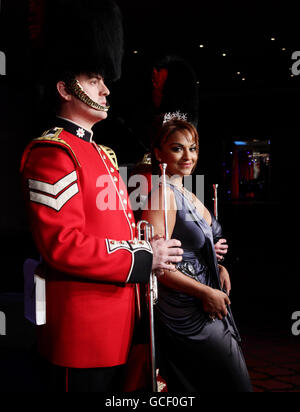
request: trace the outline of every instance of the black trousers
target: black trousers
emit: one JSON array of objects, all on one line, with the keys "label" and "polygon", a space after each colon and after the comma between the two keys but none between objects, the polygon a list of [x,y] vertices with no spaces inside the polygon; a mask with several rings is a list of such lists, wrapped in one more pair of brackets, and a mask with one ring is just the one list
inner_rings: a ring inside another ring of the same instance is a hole
[{"label": "black trousers", "polygon": [[98,393],[109,392],[122,392],[125,370],[125,366],[120,366],[105,368],[77,369],[61,367],[45,362],[43,367],[46,385],[45,390],[47,392],[60,393],[64,393],[68,392],[73,393],[82,393],[94,392]]}]

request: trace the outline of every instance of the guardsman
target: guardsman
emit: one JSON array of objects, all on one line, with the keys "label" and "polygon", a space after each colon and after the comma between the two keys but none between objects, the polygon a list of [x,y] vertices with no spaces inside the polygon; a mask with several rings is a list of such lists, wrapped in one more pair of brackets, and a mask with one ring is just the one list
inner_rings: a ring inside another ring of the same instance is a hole
[{"label": "guardsman", "polygon": [[[119,175],[116,157],[112,149],[94,143],[92,125],[107,118],[109,107],[107,99],[109,92],[103,77],[104,71],[102,58],[87,62],[85,71],[80,60],[80,66],[64,67],[57,71],[57,116],[53,123],[53,128],[31,142],[24,152],[21,165],[22,181],[32,235],[44,262],[44,275],[46,279],[46,324],[38,327],[38,345],[41,355],[64,374],[66,390],[89,392],[117,391],[121,389],[122,372],[129,353],[138,305],[137,283],[147,283],[152,271],[167,269],[181,260],[180,242],[155,239],[151,242],[136,241],[136,224],[125,184]],[[104,1],[90,1],[88,11],[81,5],[80,16],[87,12],[95,19],[101,7],[111,7],[110,19],[119,19],[118,8],[113,2]],[[87,30],[94,26],[92,20]],[[102,24],[101,18],[96,24]],[[72,0],[70,7],[75,6]]]}]

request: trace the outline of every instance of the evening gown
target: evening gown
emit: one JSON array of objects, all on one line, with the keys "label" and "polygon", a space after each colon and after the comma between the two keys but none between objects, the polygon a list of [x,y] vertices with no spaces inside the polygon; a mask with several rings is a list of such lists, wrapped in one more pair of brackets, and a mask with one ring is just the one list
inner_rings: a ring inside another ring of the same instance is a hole
[{"label": "evening gown", "polygon": [[[160,375],[167,381],[168,392],[252,392],[252,387],[243,355],[240,346],[241,340],[229,306],[228,315],[222,321],[217,319],[213,321],[203,309],[201,301],[189,295],[171,289],[159,283],[159,298],[155,310],[155,317],[158,365],[160,370]],[[174,191],[177,207],[177,216],[172,238],[180,240],[184,249],[183,262],[179,264],[178,270],[200,282],[215,289],[221,290],[219,275],[218,264],[214,248],[214,237],[218,236],[219,226],[213,215],[212,227],[200,215],[190,199],[186,196],[173,185],[167,185]]]}]

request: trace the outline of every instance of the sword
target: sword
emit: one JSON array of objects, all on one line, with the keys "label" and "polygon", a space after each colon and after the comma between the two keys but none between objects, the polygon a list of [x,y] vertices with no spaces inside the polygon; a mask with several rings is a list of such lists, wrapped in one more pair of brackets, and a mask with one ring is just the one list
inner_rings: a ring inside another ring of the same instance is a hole
[{"label": "sword", "polygon": [[[219,212],[218,193],[218,189],[219,185],[218,184],[214,184],[213,186],[214,194],[214,199],[213,197],[214,205],[214,214],[217,221],[219,218]],[[225,258],[223,257],[222,259],[218,259],[219,264],[220,263],[224,262]]]},{"label": "sword", "polygon": [[[153,392],[158,392],[157,373],[156,359],[155,336],[154,313],[154,307],[158,300],[158,289],[157,278],[152,271],[148,287],[149,307],[150,329],[150,338],[151,362],[152,388]],[[166,174],[167,164],[161,164],[160,166],[162,174],[163,197],[164,209],[165,237],[166,240],[169,240],[168,227],[167,211]],[[154,226],[144,220],[138,223],[137,227],[139,240],[142,240],[143,237],[145,241],[150,241],[154,236]]]},{"label": "sword", "polygon": [[164,164],[160,164],[160,166],[162,177],[163,198],[164,212],[165,232],[165,240],[169,240],[168,228],[168,224],[167,205],[167,193],[166,174],[167,164],[163,163]]},{"label": "sword", "polygon": [[[154,273],[152,271],[150,278],[147,294],[149,299],[149,306],[150,332],[150,340],[151,362],[152,388],[153,392],[158,392],[157,374],[156,371],[157,370],[156,363],[155,333],[154,316],[154,306],[157,302],[158,298],[158,292],[157,279]],[[154,228],[151,224],[144,220],[139,222],[137,226],[138,234],[138,239],[143,240],[150,241],[154,236]]]},{"label": "sword", "polygon": [[218,210],[218,189],[219,185],[218,184],[214,184],[213,186],[214,194],[214,199],[213,197],[214,205],[214,214],[217,221],[219,217]]},{"label": "sword", "polygon": [[[219,185],[218,184],[214,184],[213,186],[214,192],[214,199],[213,197],[214,205],[214,213],[217,221],[219,216],[218,211],[218,189]],[[228,312],[230,316],[228,317],[231,324],[236,333],[236,335],[238,339],[239,342],[241,342],[241,338],[238,330],[233,317],[230,305],[226,305],[227,307]],[[224,262],[225,258],[223,257],[221,261],[217,261],[221,263]],[[228,295],[227,291],[224,289],[222,289],[223,292],[227,295]],[[210,316],[211,320],[213,320],[214,323],[215,321],[215,319],[214,318]]]}]

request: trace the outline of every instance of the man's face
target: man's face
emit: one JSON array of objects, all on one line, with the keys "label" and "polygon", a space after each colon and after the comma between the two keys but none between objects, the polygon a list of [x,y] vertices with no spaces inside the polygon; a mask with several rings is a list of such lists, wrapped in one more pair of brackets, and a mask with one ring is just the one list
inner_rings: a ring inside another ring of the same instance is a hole
[{"label": "man's face", "polygon": [[[107,106],[107,102],[106,98],[110,93],[109,89],[105,86],[104,80],[102,76],[96,74],[90,75],[85,74],[81,74],[76,76],[76,80],[78,80],[83,89],[92,100],[102,106]],[[95,123],[100,121],[106,119],[108,115],[106,111],[99,111],[92,108],[87,105],[74,96],[72,96],[72,102],[74,111],[75,110],[87,119]]]}]

